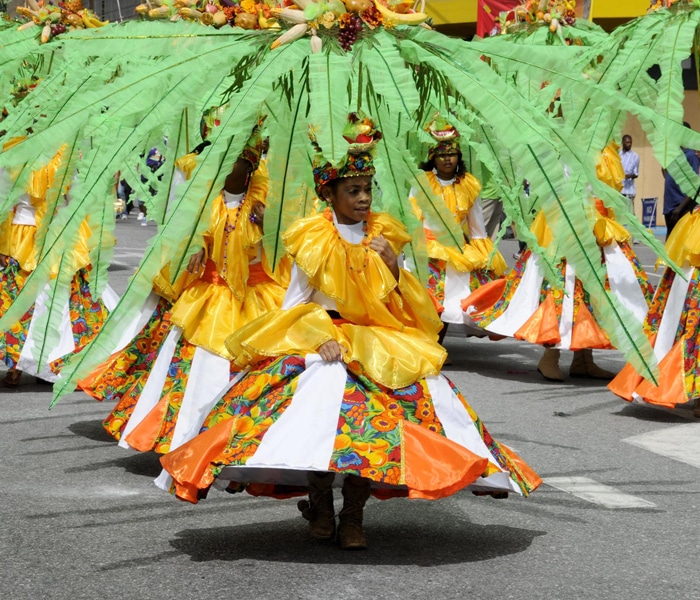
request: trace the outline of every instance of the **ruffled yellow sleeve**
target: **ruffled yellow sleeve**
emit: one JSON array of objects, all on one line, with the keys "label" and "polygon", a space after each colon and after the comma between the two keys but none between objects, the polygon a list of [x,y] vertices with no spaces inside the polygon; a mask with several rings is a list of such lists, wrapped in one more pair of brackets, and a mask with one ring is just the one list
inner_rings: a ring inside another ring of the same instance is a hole
[{"label": "ruffled yellow sleeve", "polygon": [[[505,260],[501,253],[495,247],[491,238],[474,238],[469,241],[468,246],[472,248],[478,255],[480,261],[484,268],[490,271],[493,271],[495,275],[499,276],[506,272],[508,268]],[[493,259],[491,257],[493,253]]]},{"label": "ruffled yellow sleeve", "polygon": [[605,214],[598,214],[594,228],[594,234],[599,245],[605,247],[615,242],[620,243],[630,241],[632,236],[623,226],[614,219],[614,214],[611,209],[607,209]]},{"label": "ruffled yellow sleeve", "polygon": [[674,228],[666,243],[666,250],[669,257],[676,265],[683,267],[687,266],[700,267],[700,211],[696,209],[692,212],[682,217]]},{"label": "ruffled yellow sleeve", "polygon": [[618,191],[622,190],[625,177],[623,166],[618,151],[618,147],[616,143],[612,142],[603,149],[596,167],[597,175],[598,179],[607,185]]},{"label": "ruffled yellow sleeve", "polygon": [[10,239],[11,241],[11,226],[14,215],[12,211],[11,211],[5,220],[0,225],[0,254],[7,256],[11,256]]},{"label": "ruffled yellow sleeve", "polygon": [[88,242],[92,234],[92,232],[88,224],[88,219],[86,216],[80,224],[78,232],[78,240],[72,250],[73,256],[73,267],[75,271],[79,270],[88,266],[90,263],[89,249]]},{"label": "ruffled yellow sleeve", "polygon": [[456,194],[456,205],[457,213],[461,220],[467,217],[468,214],[478,197],[482,186],[478,179],[470,173],[465,173],[459,181],[454,185]]},{"label": "ruffled yellow sleeve", "polygon": [[433,234],[426,230],[426,245],[427,253],[430,258],[445,261],[456,270],[465,273],[486,267],[485,256],[474,247],[465,243],[461,249],[456,248],[453,246],[446,246],[437,241]]},{"label": "ruffled yellow sleeve", "polygon": [[187,180],[189,180],[193,171],[197,164],[196,159],[197,155],[194,153],[190,153],[178,158],[175,162],[175,167],[184,173]]},{"label": "ruffled yellow sleeve", "polygon": [[153,289],[158,295],[174,303],[179,298],[183,291],[200,278],[200,274],[196,273],[193,274],[186,271],[182,272],[175,282],[171,284],[170,275],[170,264],[168,264],[153,278]]},{"label": "ruffled yellow sleeve", "polygon": [[548,225],[545,218],[544,213],[540,211],[533,222],[530,229],[537,239],[538,245],[543,248],[547,248],[551,244],[553,237],[551,230]]},{"label": "ruffled yellow sleeve", "polygon": [[326,311],[316,304],[311,303],[299,305],[291,309],[272,311],[239,329],[226,339],[226,347],[234,359],[235,364],[242,368],[254,364],[263,358],[291,354],[306,354],[316,352],[322,344],[337,337],[336,327]]}]

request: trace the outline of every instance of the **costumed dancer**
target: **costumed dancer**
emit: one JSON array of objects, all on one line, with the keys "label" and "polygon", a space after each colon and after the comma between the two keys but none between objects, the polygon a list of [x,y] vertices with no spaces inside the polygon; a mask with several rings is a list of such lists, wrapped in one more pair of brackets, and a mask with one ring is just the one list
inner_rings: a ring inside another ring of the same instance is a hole
[{"label": "costumed dancer", "polygon": [[[609,337],[597,322],[586,292],[572,265],[563,259],[558,266],[564,278],[564,290],[554,288],[545,276],[540,257],[528,248],[505,278],[486,284],[463,301],[463,306],[475,324],[493,334],[512,337],[544,346],[544,354],[538,365],[538,370],[546,380],[563,381],[564,377],[559,366],[560,349],[574,350],[574,356],[569,372],[569,376],[611,380],[615,375],[599,367],[593,362],[592,349],[613,349]],[[614,212],[597,199],[590,209],[596,211],[594,231],[607,272],[606,286],[641,324],[644,319],[653,294],[653,288],[629,243],[631,236],[614,218]],[[624,175],[616,145],[612,142],[602,151],[597,166],[597,175],[600,180],[617,190],[621,191]],[[543,213],[539,213],[531,227],[540,247],[547,248],[553,241]]]},{"label": "costumed dancer", "polygon": [[700,370],[698,337],[700,333],[699,315],[700,311],[700,207],[682,217],[673,230],[666,244],[666,248],[669,258],[682,269],[682,277],[667,267],[664,272],[644,323],[644,329],[652,344],[659,367],[657,385],[642,378],[631,365],[627,364],[608,386],[610,390],[627,401],[637,401],[672,408],[680,404],[692,403],[694,416],[700,418]]},{"label": "costumed dancer", "polygon": [[[190,259],[188,270],[190,283],[179,295],[162,319],[154,321],[156,328],[145,327],[126,348],[114,355],[98,369],[98,374],[81,383],[81,388],[99,399],[107,386],[110,396],[118,395],[121,399],[103,424],[122,446],[144,451],[167,452],[197,434],[204,419],[238,370],[224,342],[227,335],[260,316],[281,306],[288,278],[288,261],[282,261],[278,270],[273,272],[262,249],[262,222],[267,192],[267,173],[264,167],[258,169],[263,143],[257,132],[228,174],[222,193],[213,202],[209,226],[204,235],[204,248]],[[155,482],[167,490],[170,482],[166,473]]]},{"label": "costumed dancer", "polygon": [[[57,376],[52,364],[60,365],[63,359],[84,347],[99,331],[108,313],[117,303],[118,297],[108,285],[99,299],[93,299],[89,287],[90,262],[88,244],[91,231],[86,218],[80,225],[77,242],[70,248],[60,267],[73,273],[67,298],[50,297],[51,283],[40,293],[31,307],[17,322],[0,335],[0,356],[9,368],[2,383],[8,387],[17,387],[23,371],[43,381],[53,382]],[[51,217],[47,212],[46,196],[62,160],[62,149],[46,166],[32,173],[27,192],[21,196],[13,211],[0,227],[0,264],[3,268],[0,283],[0,316],[5,313],[22,289],[27,278],[37,265],[36,235],[38,227],[48,227]],[[36,325],[48,310],[61,310],[58,342],[50,348],[44,348],[46,332]],[[51,277],[59,277],[56,267]]]},{"label": "costumed dancer", "polygon": [[[170,264],[166,264],[154,279],[151,293],[147,297],[139,310],[132,310],[133,317],[126,325],[112,355],[78,383],[79,387],[97,400],[119,402],[126,393],[139,394],[151,370],[154,358],[159,355],[160,349],[167,338],[172,326],[170,311],[173,304],[179,297],[183,290],[197,278],[198,274],[184,273],[173,282],[170,273]],[[176,160],[166,212],[168,212],[178,186],[188,180],[197,165],[197,156],[210,142],[206,141],[205,125],[202,129],[204,141],[189,153]],[[201,120],[203,124],[206,116]]]},{"label": "costumed dancer", "polygon": [[458,139],[460,134],[447,121],[438,117],[431,122],[427,129],[437,144],[430,149],[427,161],[419,166],[425,171],[433,192],[443,199],[448,209],[468,238],[461,250],[441,244],[435,237],[436,226],[415,206],[418,216],[423,222],[427,245],[429,273],[428,290],[439,309],[441,320],[445,325],[440,334],[440,343],[444,337],[449,323],[464,325],[469,334],[484,336],[483,330],[473,325],[470,318],[462,309],[461,301],[480,286],[504,274],[508,266],[500,253],[496,250],[486,230],[481,204],[478,200],[481,184],[466,168]]},{"label": "costumed dancer", "polygon": [[[200,435],[161,458],[161,463],[173,477],[177,497],[195,503],[206,494],[212,483],[232,491],[245,488],[250,494],[282,498],[309,493],[309,500],[298,503],[313,538],[331,539],[336,533],[332,486],[342,486],[343,507],[339,514],[338,538],[342,549],[366,548],[362,510],[369,496],[437,499],[467,488],[479,493],[504,496],[511,492],[528,495],[541,480],[517,455],[493,439],[455,386],[439,372],[446,355],[436,338],[442,325],[427,291],[413,275],[398,266],[397,256],[411,239],[404,226],[387,214],[371,212],[373,160],[369,150],[380,136],[375,130],[372,142],[351,144],[349,153],[335,168],[319,153],[313,163],[317,194],[329,205],[323,212],[296,221],[282,236],[287,250],[294,261],[291,280],[282,310],[272,312],[237,331],[226,342],[239,367],[251,370],[225,394],[206,419]],[[343,137],[358,140],[348,130]]]}]

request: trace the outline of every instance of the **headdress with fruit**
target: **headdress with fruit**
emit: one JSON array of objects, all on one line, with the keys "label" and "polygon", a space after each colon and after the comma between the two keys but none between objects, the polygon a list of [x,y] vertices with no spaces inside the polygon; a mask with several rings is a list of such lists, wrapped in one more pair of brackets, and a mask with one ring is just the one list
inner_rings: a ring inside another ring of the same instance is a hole
[{"label": "headdress with fruit", "polygon": [[458,131],[444,118],[437,114],[430,123],[424,128],[437,143],[429,150],[428,158],[431,160],[436,156],[456,154],[461,156],[462,152],[458,141],[459,135]]},{"label": "headdress with fruit", "polygon": [[693,4],[693,0],[650,0],[650,6],[647,12],[654,12],[662,9],[669,8],[675,5],[682,4]]},{"label": "headdress with fruit", "polygon": [[138,5],[134,10],[141,18],[152,20],[169,20],[174,22],[182,20],[198,22],[203,25],[219,28],[227,25],[240,27],[244,29],[265,29],[279,27],[278,23],[271,15],[271,9],[278,3],[269,1],[257,2],[250,0],[235,1],[229,0],[149,0],[145,3]]},{"label": "headdress with fruit", "polygon": [[264,122],[264,118],[260,118],[253,130],[250,137],[241,153],[240,157],[248,161],[252,167],[252,171],[257,170],[262,156],[265,150],[265,146],[266,142],[262,132]]},{"label": "headdress with fruit", "polygon": [[366,116],[356,113],[351,113],[343,132],[343,137],[348,143],[347,154],[339,164],[334,166],[326,159],[316,141],[315,135],[310,131],[310,136],[317,151],[313,161],[313,172],[317,195],[321,198],[321,190],[327,184],[336,179],[360,176],[371,176],[375,174],[375,170],[373,162],[373,148],[382,137],[381,132],[377,130],[373,121]]},{"label": "headdress with fruit", "polygon": [[108,21],[101,21],[92,10],[84,8],[82,0],[59,1],[56,5],[50,3],[46,0],[25,0],[25,6],[16,7],[17,14],[28,20],[18,28],[23,29],[37,26],[41,27],[41,43],[45,43],[64,32],[79,29],[87,29],[98,28],[108,24]]},{"label": "headdress with fruit", "polygon": [[[527,0],[515,8],[512,13],[501,14],[498,20],[501,32],[505,34],[536,27],[548,27],[551,34],[562,35],[562,27],[570,27],[576,24],[576,0]],[[514,20],[508,19],[508,14],[514,14]]]},{"label": "headdress with fruit", "polygon": [[346,51],[350,51],[356,39],[365,29],[372,30],[379,26],[391,28],[402,25],[421,25],[428,19],[428,15],[422,11],[425,1],[420,2],[421,10],[414,10],[419,3],[400,0],[294,0],[295,8],[288,7],[271,10],[272,14],[283,22],[292,25],[272,45],[273,49],[302,37],[307,34],[311,35],[312,52],[320,52],[324,38],[336,38],[341,48]]},{"label": "headdress with fruit", "polygon": [[200,133],[202,140],[206,140],[208,138],[209,134],[214,127],[219,126],[221,122],[221,118],[227,109],[228,107],[228,103],[220,106],[213,106],[203,112],[200,122]]}]

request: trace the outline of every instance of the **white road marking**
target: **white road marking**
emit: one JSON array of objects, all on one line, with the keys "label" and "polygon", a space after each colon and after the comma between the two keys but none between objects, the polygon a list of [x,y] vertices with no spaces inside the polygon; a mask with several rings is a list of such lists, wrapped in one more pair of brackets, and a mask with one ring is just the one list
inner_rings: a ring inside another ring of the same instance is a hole
[{"label": "white road marking", "polygon": [[621,492],[615,488],[585,477],[553,477],[544,479],[544,483],[555,488],[592,503],[601,505],[610,509],[643,508],[654,508],[655,504],[646,500]]},{"label": "white road marking", "polygon": [[643,448],[651,452],[685,463],[694,467],[700,468],[700,423],[691,423],[655,431],[630,437],[621,441]]},{"label": "white road marking", "polygon": [[140,257],[144,256],[145,250],[140,252],[134,251],[127,251],[116,249],[113,256],[122,258],[127,257]]}]

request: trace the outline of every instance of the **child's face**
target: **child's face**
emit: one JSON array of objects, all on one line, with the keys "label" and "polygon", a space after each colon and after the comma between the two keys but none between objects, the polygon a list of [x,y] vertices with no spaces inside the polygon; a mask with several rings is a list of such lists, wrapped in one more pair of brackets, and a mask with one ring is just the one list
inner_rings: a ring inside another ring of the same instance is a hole
[{"label": "child's face", "polygon": [[441,155],[435,156],[434,161],[436,170],[439,177],[443,179],[451,179],[455,175],[458,165],[458,161],[459,159],[457,154],[449,154],[447,155]]},{"label": "child's face", "polygon": [[369,213],[372,201],[372,178],[368,176],[359,176],[339,179],[334,189],[328,188],[328,195],[326,199],[331,203],[339,224],[354,224],[366,220]]}]

